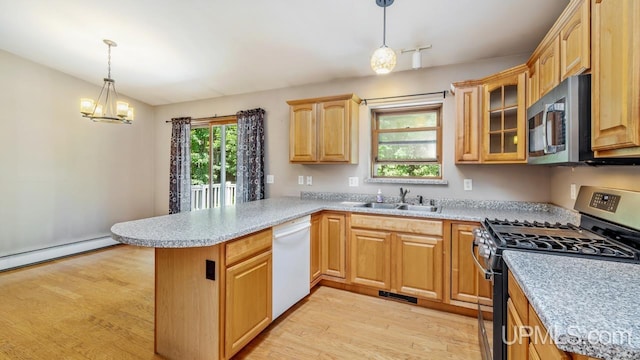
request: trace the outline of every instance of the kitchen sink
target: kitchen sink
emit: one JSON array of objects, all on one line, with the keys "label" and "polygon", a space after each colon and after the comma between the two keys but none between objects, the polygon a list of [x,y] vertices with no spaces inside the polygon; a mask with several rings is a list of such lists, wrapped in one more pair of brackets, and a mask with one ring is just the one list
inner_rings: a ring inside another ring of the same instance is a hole
[{"label": "kitchen sink", "polygon": [[398,204],[388,203],[382,203],[368,202],[370,203],[365,203],[362,205],[360,205],[360,207],[364,207],[382,209],[397,209]]},{"label": "kitchen sink", "polygon": [[419,205],[403,204],[385,203],[381,203],[369,202],[358,206],[359,207],[364,207],[380,209],[406,210],[409,211],[434,212],[440,212],[441,208],[437,206],[429,205]]}]

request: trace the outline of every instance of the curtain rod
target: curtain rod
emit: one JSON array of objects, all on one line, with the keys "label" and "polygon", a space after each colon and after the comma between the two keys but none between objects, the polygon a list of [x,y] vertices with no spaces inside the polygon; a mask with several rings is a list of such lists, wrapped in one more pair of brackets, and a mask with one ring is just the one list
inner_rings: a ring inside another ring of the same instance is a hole
[{"label": "curtain rod", "polygon": [[431,95],[442,94],[443,98],[446,98],[446,93],[447,95],[448,90],[442,90],[444,91],[433,92],[414,94],[395,96],[382,97],[374,98],[362,99],[362,101],[366,106],[368,101],[377,100],[383,100],[401,98]]},{"label": "curtain rod", "polygon": [[[227,115],[218,116],[216,113],[216,115],[209,117],[194,118],[190,119],[193,121],[204,120],[209,120],[213,119],[231,117],[235,117],[236,115],[237,114]],[[167,123],[171,123],[171,120],[168,120],[164,122]]]}]

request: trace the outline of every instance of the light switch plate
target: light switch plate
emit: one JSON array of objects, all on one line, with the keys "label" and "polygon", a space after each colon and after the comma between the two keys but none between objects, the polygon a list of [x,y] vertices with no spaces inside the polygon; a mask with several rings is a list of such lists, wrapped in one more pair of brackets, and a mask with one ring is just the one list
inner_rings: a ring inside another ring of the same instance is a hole
[{"label": "light switch plate", "polygon": [[355,187],[359,186],[359,178],[357,177],[350,177],[348,178],[349,186],[351,187]]},{"label": "light switch plate", "polygon": [[576,184],[572,183],[570,186],[570,199],[575,200],[577,197],[577,191]]},{"label": "light switch plate", "polygon": [[463,186],[465,191],[471,191],[473,187],[472,180],[473,179],[464,179],[463,182]]},{"label": "light switch plate", "polygon": [[298,178],[298,185],[304,185],[304,177],[303,175],[299,175]]},{"label": "light switch plate", "polygon": [[308,186],[311,186],[312,184],[312,176],[307,176],[306,178],[306,182]]},{"label": "light switch plate", "polygon": [[266,183],[269,184],[273,184],[274,182],[274,175],[266,175]]}]

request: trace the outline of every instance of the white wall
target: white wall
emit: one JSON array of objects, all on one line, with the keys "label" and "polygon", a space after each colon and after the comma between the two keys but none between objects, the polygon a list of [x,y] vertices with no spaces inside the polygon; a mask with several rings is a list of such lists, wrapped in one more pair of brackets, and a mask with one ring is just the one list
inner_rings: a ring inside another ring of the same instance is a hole
[{"label": "white wall", "polygon": [[[137,112],[134,125],[119,125],[95,123],[81,117],[79,110],[79,98],[84,97],[96,97],[100,91],[99,87],[0,50],[0,78],[1,88],[0,107],[0,256],[7,255],[107,236],[113,223],[152,216],[154,196],[154,128],[152,107],[130,99]],[[96,74],[97,81],[102,77]]]},{"label": "white wall", "polygon": [[[327,191],[365,193],[375,193],[380,187],[384,194],[396,195],[401,185],[363,184],[363,179],[369,176],[370,146],[370,111],[364,104],[360,108],[360,156],[358,165],[296,165],[288,163],[288,141],[289,111],[286,100],[342,94],[352,92],[363,98],[369,98],[448,90],[451,82],[480,78],[527,61],[525,56],[503,58],[458,65],[392,73],[388,75],[344,80],[337,80],[324,83],[269,91],[160,106],[155,109],[156,132],[155,209],[156,214],[167,214],[169,140],[171,125],[164,122],[174,117],[185,116],[200,117],[233,114],[240,110],[262,107],[266,110],[266,172],[275,175],[275,183],[267,186],[267,197],[288,195],[297,196],[300,191]],[[550,200],[548,168],[530,167],[519,165],[454,165],[455,115],[455,98],[447,95],[443,111],[443,174],[449,185],[406,185],[411,191],[411,196],[423,195],[427,198],[457,198],[540,201],[545,202]],[[297,175],[313,176],[313,186],[297,185]],[[348,176],[359,176],[361,187],[348,187]],[[463,191],[463,178],[473,178],[473,191]]]},{"label": "white wall", "polygon": [[556,167],[551,172],[551,196],[552,202],[566,208],[573,208],[575,201],[570,198],[570,185],[575,183],[578,188],[582,185],[610,187],[629,190],[640,191],[640,166],[603,166],[599,167],[579,166],[577,167]]}]

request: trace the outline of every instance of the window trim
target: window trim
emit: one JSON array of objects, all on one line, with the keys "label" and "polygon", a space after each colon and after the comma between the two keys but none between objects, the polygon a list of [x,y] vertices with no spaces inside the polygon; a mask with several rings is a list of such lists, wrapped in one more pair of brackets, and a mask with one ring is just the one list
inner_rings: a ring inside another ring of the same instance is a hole
[{"label": "window trim", "polygon": [[[443,132],[442,113],[444,104],[442,102],[426,104],[402,107],[380,108],[371,109],[371,138],[370,161],[370,175],[372,179],[395,179],[400,180],[404,179],[421,180],[443,180],[442,145]],[[378,135],[382,133],[407,132],[405,129],[386,129],[384,130],[378,129],[378,120],[380,115],[389,114],[411,114],[419,112],[434,111],[437,113],[437,126],[433,127],[429,127],[411,128],[411,131],[436,131],[436,157],[437,161],[409,161],[400,163],[396,161],[378,161]],[[375,166],[378,164],[426,165],[435,164],[440,165],[440,176],[427,177],[411,176],[381,176],[375,174]]]}]

